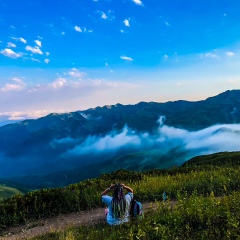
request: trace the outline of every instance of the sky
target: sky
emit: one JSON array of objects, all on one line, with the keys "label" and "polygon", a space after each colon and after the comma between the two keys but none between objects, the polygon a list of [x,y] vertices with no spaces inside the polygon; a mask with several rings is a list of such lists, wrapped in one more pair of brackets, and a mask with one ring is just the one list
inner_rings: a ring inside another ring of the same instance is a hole
[{"label": "sky", "polygon": [[179,100],[198,101],[231,89],[240,89],[240,1],[232,0],[121,0],[57,0],[53,1],[41,0],[0,0],[0,122],[11,120],[22,120],[28,118],[37,118],[53,112],[58,113],[80,110],[119,103],[124,104],[135,104],[142,101],[165,102]]}]

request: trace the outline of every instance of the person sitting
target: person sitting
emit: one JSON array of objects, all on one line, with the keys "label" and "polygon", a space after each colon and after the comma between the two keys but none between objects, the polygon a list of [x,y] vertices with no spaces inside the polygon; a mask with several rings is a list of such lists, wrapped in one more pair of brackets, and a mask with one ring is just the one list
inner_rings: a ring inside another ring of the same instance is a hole
[{"label": "person sitting", "polygon": [[[118,225],[129,221],[129,216],[130,204],[133,197],[133,191],[130,187],[123,185],[125,184],[115,183],[117,184],[113,184],[108,188],[101,193],[102,200],[107,206],[108,207],[105,212],[106,218],[107,223],[110,225]],[[113,191],[113,197],[107,195],[112,189]],[[128,192],[125,196],[124,192],[124,189],[128,191]]]}]

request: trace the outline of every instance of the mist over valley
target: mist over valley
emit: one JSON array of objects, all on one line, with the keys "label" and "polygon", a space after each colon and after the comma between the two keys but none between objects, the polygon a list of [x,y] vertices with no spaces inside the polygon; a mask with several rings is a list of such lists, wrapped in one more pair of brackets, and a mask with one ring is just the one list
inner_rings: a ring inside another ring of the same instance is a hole
[{"label": "mist over valley", "polygon": [[134,105],[123,105],[119,104],[65,114],[51,114],[45,117],[34,120],[28,120],[0,127],[0,177],[34,188],[63,186],[89,178],[93,178],[103,173],[109,173],[121,169],[140,171],[155,169],[167,169],[181,165],[192,157],[212,153],[228,151],[240,151],[240,144],[239,140],[240,134],[240,90],[225,92],[217,96],[209,98],[204,101],[194,102],[181,101],[162,103],[141,103]]}]

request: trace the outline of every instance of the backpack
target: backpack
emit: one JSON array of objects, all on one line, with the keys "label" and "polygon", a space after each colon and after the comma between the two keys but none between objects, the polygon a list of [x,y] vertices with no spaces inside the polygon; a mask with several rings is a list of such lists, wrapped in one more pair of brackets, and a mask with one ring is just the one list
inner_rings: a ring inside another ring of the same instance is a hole
[{"label": "backpack", "polygon": [[143,208],[141,203],[132,198],[130,205],[130,209],[129,213],[131,218],[138,218],[142,219],[144,217],[144,213]]}]

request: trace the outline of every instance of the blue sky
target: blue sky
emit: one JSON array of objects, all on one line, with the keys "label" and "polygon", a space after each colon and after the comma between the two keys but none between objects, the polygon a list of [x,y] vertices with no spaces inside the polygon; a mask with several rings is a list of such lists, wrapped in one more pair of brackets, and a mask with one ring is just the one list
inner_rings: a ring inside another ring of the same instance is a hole
[{"label": "blue sky", "polygon": [[119,103],[126,104],[133,104],[143,101],[150,101],[163,102],[181,99],[193,101],[201,100],[227,90],[240,88],[240,13],[240,2],[235,0],[138,0],[59,0],[53,1],[41,0],[0,0],[0,121],[7,120],[20,120],[26,118],[36,118],[52,112],[66,112]]}]

